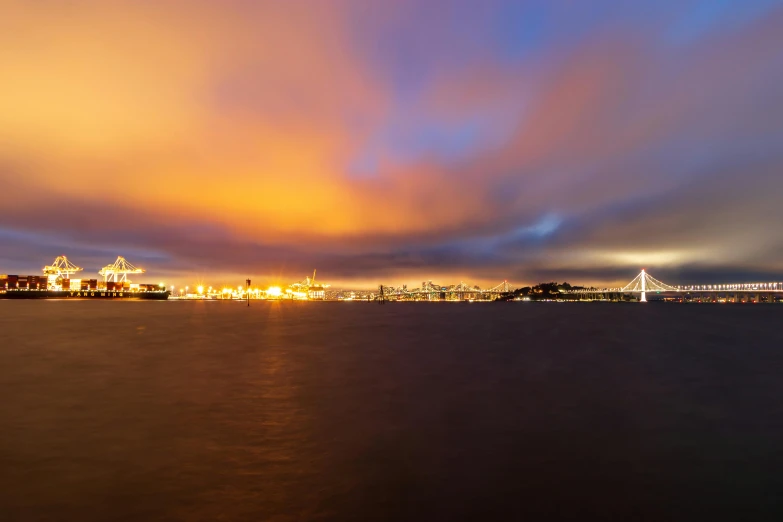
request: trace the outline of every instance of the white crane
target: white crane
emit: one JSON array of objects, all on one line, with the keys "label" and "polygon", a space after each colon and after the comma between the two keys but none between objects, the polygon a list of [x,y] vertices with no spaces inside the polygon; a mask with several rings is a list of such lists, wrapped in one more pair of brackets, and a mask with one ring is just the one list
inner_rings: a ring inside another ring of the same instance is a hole
[{"label": "white crane", "polygon": [[145,272],[145,270],[137,267],[128,262],[124,257],[118,256],[117,260],[112,264],[104,267],[98,273],[104,277],[105,282],[111,281],[120,282],[130,282],[127,278],[127,274],[140,274]]},{"label": "white crane", "polygon": [[52,264],[44,267],[43,269],[43,273],[51,278],[61,278],[70,279],[70,275],[83,270],[83,268],[77,266],[72,263],[64,255],[56,258]]}]

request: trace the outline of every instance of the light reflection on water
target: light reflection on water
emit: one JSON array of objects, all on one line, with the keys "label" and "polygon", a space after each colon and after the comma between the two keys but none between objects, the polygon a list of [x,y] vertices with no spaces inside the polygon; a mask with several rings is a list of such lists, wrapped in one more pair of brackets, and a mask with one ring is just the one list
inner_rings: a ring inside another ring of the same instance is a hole
[{"label": "light reflection on water", "polygon": [[472,305],[254,302],[249,309],[236,303],[0,302],[0,419],[0,511],[7,520],[506,520],[525,515],[591,516],[655,520],[725,514],[776,518],[776,492],[781,492],[779,439],[783,435],[781,329],[777,326],[783,307],[594,304],[559,306],[530,303],[492,303]]}]

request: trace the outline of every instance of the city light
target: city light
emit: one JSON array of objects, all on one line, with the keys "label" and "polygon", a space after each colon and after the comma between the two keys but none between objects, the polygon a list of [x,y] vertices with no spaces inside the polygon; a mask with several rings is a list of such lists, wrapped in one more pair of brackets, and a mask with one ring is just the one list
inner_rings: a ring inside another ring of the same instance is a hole
[{"label": "city light", "polygon": [[198,294],[203,294],[204,292],[204,287],[202,286],[198,286],[197,290]]},{"label": "city light", "polygon": [[272,297],[279,297],[282,295],[282,291],[280,287],[274,286],[267,289],[267,296]]}]

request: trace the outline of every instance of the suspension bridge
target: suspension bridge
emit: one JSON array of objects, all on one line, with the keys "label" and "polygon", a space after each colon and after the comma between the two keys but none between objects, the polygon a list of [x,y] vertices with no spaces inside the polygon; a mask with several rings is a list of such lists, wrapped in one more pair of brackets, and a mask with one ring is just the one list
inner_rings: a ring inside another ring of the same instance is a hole
[{"label": "suspension bridge", "polygon": [[[657,299],[665,299],[701,302],[772,302],[783,298],[783,282],[731,283],[692,285],[673,285],[660,281],[643,269],[640,273],[623,287],[589,288],[574,288],[561,291],[563,298],[570,299],[601,300],[626,300],[630,297],[646,303],[648,295],[655,295]],[[429,281],[422,283],[421,287],[409,289],[406,285],[398,287],[387,285],[380,286],[376,297],[382,300],[389,299],[400,300],[492,300],[500,296],[512,294],[517,287],[506,280],[492,287],[482,287],[461,282],[447,286],[440,286]]]},{"label": "suspension bridge", "polygon": [[733,283],[675,286],[661,282],[642,269],[636,277],[623,287],[605,288],[582,288],[569,290],[563,293],[595,299],[612,299],[622,295],[632,294],[639,294],[639,302],[646,302],[648,293],[682,297],[683,300],[710,301],[725,300],[731,302],[771,302],[777,297],[783,296],[783,282]]}]

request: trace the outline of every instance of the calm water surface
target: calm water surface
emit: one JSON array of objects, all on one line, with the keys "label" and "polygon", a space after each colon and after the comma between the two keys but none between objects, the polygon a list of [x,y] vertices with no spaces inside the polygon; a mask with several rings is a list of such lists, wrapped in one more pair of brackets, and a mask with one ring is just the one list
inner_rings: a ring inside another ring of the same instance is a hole
[{"label": "calm water surface", "polygon": [[515,520],[519,519],[706,520],[711,516],[739,520],[783,520],[783,305],[576,304],[496,303],[484,304],[253,303],[249,309],[236,302],[0,302],[0,519],[7,521],[104,521]]}]

